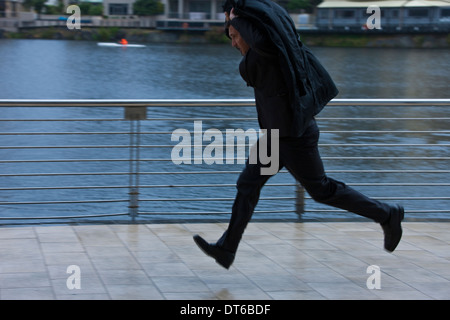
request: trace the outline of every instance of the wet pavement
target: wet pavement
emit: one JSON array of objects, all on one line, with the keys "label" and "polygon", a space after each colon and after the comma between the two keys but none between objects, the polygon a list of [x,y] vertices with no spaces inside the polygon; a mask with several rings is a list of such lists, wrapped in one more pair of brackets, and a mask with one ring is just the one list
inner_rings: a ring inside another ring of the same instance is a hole
[{"label": "wet pavement", "polygon": [[273,299],[277,300],[310,299],[450,299],[450,222],[403,222],[403,239],[393,254],[383,250],[383,235],[380,225],[370,222],[251,222],[246,230],[234,263],[229,270],[222,269],[213,259],[204,255],[191,239],[197,233],[212,242],[218,239],[228,225],[223,223],[66,225],[43,225],[0,228],[0,299],[88,299],[151,299],[182,300],[186,299],[209,300]]}]

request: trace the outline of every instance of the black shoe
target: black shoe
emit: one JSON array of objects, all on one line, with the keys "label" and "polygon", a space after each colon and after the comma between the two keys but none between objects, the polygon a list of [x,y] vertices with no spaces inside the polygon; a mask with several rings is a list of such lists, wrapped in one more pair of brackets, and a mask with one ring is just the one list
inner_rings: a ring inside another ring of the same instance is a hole
[{"label": "black shoe", "polygon": [[396,207],[392,207],[389,220],[382,224],[381,225],[384,232],[384,247],[388,252],[393,252],[399,243],[402,236],[402,231],[401,222],[404,217],[404,208],[398,204]]},{"label": "black shoe", "polygon": [[200,249],[206,254],[211,257],[215,259],[218,264],[227,269],[229,269],[235,258],[235,254],[220,247],[215,244],[210,244],[206,242],[203,238],[198,235],[194,235],[193,239]]}]

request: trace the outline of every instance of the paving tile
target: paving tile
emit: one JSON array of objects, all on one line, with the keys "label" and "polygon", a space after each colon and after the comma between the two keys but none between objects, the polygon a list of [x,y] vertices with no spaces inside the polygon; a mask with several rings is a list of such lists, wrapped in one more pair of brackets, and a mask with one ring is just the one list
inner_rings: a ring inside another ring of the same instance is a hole
[{"label": "paving tile", "polygon": [[35,238],[36,234],[34,232],[33,227],[12,227],[10,228],[1,228],[0,231],[0,239],[20,239]]},{"label": "paving tile", "polygon": [[305,283],[298,278],[293,278],[291,274],[286,274],[284,275],[270,277],[258,275],[259,276],[249,276],[248,278],[265,292],[270,291],[287,291],[304,290],[308,290],[312,289]]},{"label": "paving tile", "polygon": [[117,300],[152,300],[163,299],[162,295],[159,291],[154,285],[144,284],[137,284],[139,285],[133,284],[135,285],[108,285],[107,288],[108,292],[112,299]]},{"label": "paving tile", "polygon": [[223,234],[223,233],[226,229],[226,225],[222,223],[189,223],[185,225],[185,228],[193,234],[197,233],[203,235],[207,238],[209,238],[209,234],[212,237],[217,237]]},{"label": "paving tile", "polygon": [[220,300],[220,295],[218,296],[212,292],[194,292],[188,293],[183,292],[179,293],[163,293],[164,298],[168,300]]},{"label": "paving tile", "polygon": [[46,266],[44,260],[41,258],[36,258],[32,257],[27,259],[23,257],[18,257],[18,258],[7,260],[2,259],[0,262],[0,274],[9,273],[25,273],[46,272]]},{"label": "paving tile", "polygon": [[52,287],[48,286],[49,287],[41,287],[33,288],[35,287],[27,288],[12,288],[0,289],[0,299],[5,300],[54,300],[55,296],[53,292]]},{"label": "paving tile", "polygon": [[45,255],[45,253],[58,252],[64,253],[75,252],[84,252],[85,250],[83,246],[78,242],[41,242],[41,249]]},{"label": "paving tile", "polygon": [[327,283],[323,282],[315,283],[307,283],[311,288],[315,290],[323,296],[328,299],[337,300],[357,300],[378,299],[378,296],[371,292],[374,290],[365,289],[354,283],[347,281],[349,282],[342,283],[342,282],[337,285],[333,285],[333,283]]},{"label": "paving tile", "polygon": [[45,264],[48,265],[68,266],[71,265],[90,265],[91,263],[90,257],[84,252],[43,252],[43,257],[45,260]]},{"label": "paving tile", "polygon": [[[444,283],[449,281],[437,273],[436,273],[421,267],[417,266],[410,266],[406,267],[401,265],[396,268],[392,267],[383,269],[383,272],[403,282],[408,284],[413,283]],[[449,290],[450,292],[450,285]]]},{"label": "paving tile", "polygon": [[109,294],[103,293],[79,294],[81,293],[73,293],[71,294],[59,294],[56,299],[59,300],[81,300],[85,301],[92,300],[110,300],[111,298]]},{"label": "paving tile", "polygon": [[164,250],[160,249],[140,251],[133,251],[132,254],[139,263],[143,264],[147,263],[170,262],[179,262],[182,260],[176,254],[167,248],[167,249]]},{"label": "paving tile", "polygon": [[66,279],[75,272],[69,267],[75,265],[79,267],[80,276],[84,279],[84,278],[88,279],[93,277],[97,277],[98,275],[97,271],[89,260],[82,261],[78,260],[71,260],[73,261],[60,264],[53,264],[47,266],[48,276],[50,280],[57,279]]},{"label": "paving tile", "polygon": [[62,243],[67,243],[65,242],[74,243],[79,243],[79,240],[75,232],[72,227],[68,226],[58,226],[56,227],[35,227],[34,229],[40,242],[43,243],[47,242]]},{"label": "paving tile", "polygon": [[181,262],[162,262],[164,263],[158,262],[160,263],[151,263],[141,264],[148,275],[152,277],[155,276],[190,276],[194,275],[192,271],[185,264]]},{"label": "paving tile", "polygon": [[257,287],[238,288],[232,287],[222,287],[215,290],[213,290],[213,294],[217,299],[222,300],[272,300],[271,296],[259,288]]},{"label": "paving tile", "polygon": [[105,287],[103,283],[100,278],[96,276],[92,277],[88,277],[81,274],[79,285],[79,289],[78,287],[68,285],[68,281],[72,283],[69,278],[52,279],[51,282],[54,291],[57,297],[63,295],[75,295],[98,294],[106,294],[107,292]]},{"label": "paving tile", "polygon": [[450,300],[450,281],[444,281],[430,282],[410,282],[409,285],[415,289],[428,296],[434,299],[443,300]]},{"label": "paving tile", "polygon": [[46,272],[22,272],[20,273],[4,273],[0,274],[0,288],[4,289],[9,288],[28,288],[32,287],[36,288],[43,287],[50,287],[50,281]]},{"label": "paving tile", "polygon": [[99,274],[100,277],[105,286],[114,285],[151,285],[153,284],[151,280],[146,273],[142,270],[102,270]]},{"label": "paving tile", "polygon": [[13,252],[18,255],[24,255],[32,253],[39,253],[40,248],[39,245],[39,241],[35,238],[9,238],[5,239],[0,239],[0,252]]},{"label": "paving tile", "polygon": [[317,265],[319,266],[298,268],[294,266],[288,270],[291,274],[305,283],[317,282],[334,283],[338,285],[339,282],[346,282],[349,280],[344,276],[331,268],[324,265]]},{"label": "paving tile", "polygon": [[186,293],[195,292],[208,292],[209,288],[196,276],[155,276],[151,278],[160,291],[164,293],[178,293],[182,292]]},{"label": "paving tile", "polygon": [[131,256],[130,257],[124,256],[112,257],[111,255],[106,257],[97,257],[90,259],[95,268],[100,272],[107,270],[137,270],[142,269],[141,265]]},{"label": "paving tile", "polygon": [[289,243],[293,246],[298,249],[305,250],[335,250],[336,248],[331,244],[330,243],[320,239],[316,239],[315,238],[311,239],[299,239],[289,240],[291,241]]},{"label": "paving tile", "polygon": [[243,289],[256,286],[248,277],[241,272],[235,268],[231,268],[225,272],[221,269],[217,268],[216,270],[193,270],[197,277],[207,286],[211,289],[217,290],[218,289],[230,287],[239,288]]},{"label": "paving tile", "polygon": [[311,289],[312,290],[296,291],[268,291],[267,293],[272,299],[277,300],[325,300],[326,298],[316,291]]},{"label": "paving tile", "polygon": [[116,246],[123,245],[120,239],[114,231],[110,229],[108,225],[95,226],[95,227],[87,225],[83,226],[76,226],[75,230],[80,241],[83,245],[88,246],[102,246],[100,247]]},{"label": "paving tile", "polygon": [[380,290],[372,290],[375,295],[384,300],[431,300],[430,296],[427,295],[419,291],[413,289],[405,290],[388,290],[382,289]]}]

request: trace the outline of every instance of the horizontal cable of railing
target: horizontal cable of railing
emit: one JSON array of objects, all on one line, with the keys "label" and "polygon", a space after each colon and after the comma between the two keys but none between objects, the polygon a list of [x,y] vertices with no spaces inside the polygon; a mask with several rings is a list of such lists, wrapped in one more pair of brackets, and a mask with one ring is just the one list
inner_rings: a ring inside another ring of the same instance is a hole
[{"label": "horizontal cable of railing", "polygon": [[[371,156],[363,157],[335,157],[323,156],[321,160],[450,160],[450,157],[428,157],[424,156],[416,157],[375,157]],[[113,159],[100,158],[96,159],[48,159],[26,160],[0,160],[0,163],[31,163],[54,162],[129,162],[129,159]],[[142,162],[172,162],[172,159],[155,159],[147,158],[139,160]],[[228,160],[244,160],[247,158],[224,158],[224,163]],[[204,158],[192,158],[192,162],[204,160]]]},{"label": "horizontal cable of railing", "polygon": [[[79,176],[94,175],[104,176],[125,175],[129,175],[129,172],[88,172],[76,173],[66,172],[64,173],[28,173],[6,174],[0,174],[0,177],[28,177],[51,176]],[[450,170],[442,169],[444,170],[412,170],[408,169],[388,170],[384,169],[376,170],[346,170],[327,170],[328,173],[450,173]],[[196,175],[209,174],[239,174],[241,171],[236,170],[236,171],[225,170],[221,171],[213,171],[208,170],[204,171],[178,171],[156,172],[140,172],[140,175],[187,175],[192,174]],[[287,173],[287,170],[280,170],[279,173]]]},{"label": "horizontal cable of railing", "polygon": [[[435,128],[434,123],[449,121],[448,110],[450,99],[335,99],[329,103],[329,107],[373,107],[391,110],[396,114],[358,115],[346,115],[336,111],[334,116],[326,113],[317,116],[319,124],[348,122],[359,123],[363,126],[386,122],[398,125],[398,129],[385,128],[375,129],[369,128],[359,129],[353,125],[348,129],[321,127],[321,135],[351,135],[352,141],[328,141],[319,143],[324,161],[334,164],[326,173],[350,175],[346,180],[349,186],[369,187],[374,190],[373,198],[381,200],[402,201],[406,204],[423,202],[428,209],[419,206],[408,208],[410,213],[448,213],[448,177],[448,141],[448,123]],[[189,171],[168,169],[158,170],[159,163],[171,165],[173,159],[148,156],[147,151],[173,149],[174,145],[165,144],[141,143],[137,146],[115,142],[108,144],[96,143],[97,137],[104,136],[119,138],[136,134],[128,130],[107,128],[103,131],[97,130],[105,124],[116,122],[120,124],[134,121],[113,114],[109,117],[94,116],[61,118],[45,114],[5,115],[0,120],[1,124],[15,124],[7,129],[0,129],[0,136],[9,138],[0,143],[0,152],[10,151],[0,158],[0,165],[6,166],[0,175],[3,179],[32,179],[75,178],[79,177],[107,179],[117,177],[166,177],[189,176],[238,176],[240,170],[210,169]],[[130,189],[130,185],[119,182],[112,185],[94,184],[73,185],[69,183],[51,185],[36,185],[37,181],[30,180],[30,185],[23,185],[26,181],[0,184],[0,191],[8,194],[0,202],[0,219],[44,219],[40,216],[14,217],[8,214],[13,206],[55,205],[59,208],[49,212],[64,211],[60,206],[73,205],[131,204],[131,197],[126,197],[126,193],[110,199],[106,196],[96,199],[84,196],[75,200],[68,199],[46,200],[40,194],[47,192],[90,192],[103,191],[108,193]],[[186,211],[183,203],[189,204],[233,201],[233,195],[204,197],[195,192],[195,197],[184,197],[179,193],[171,197],[171,193],[177,189],[195,190],[200,188],[234,190],[235,184],[213,178],[221,183],[188,183],[172,182],[148,184],[139,182],[137,187],[146,194],[137,202],[152,205],[142,208],[138,215],[228,215],[230,211],[197,209]],[[254,107],[254,99],[197,99],[104,100],[58,100],[0,99],[0,108],[14,109],[24,107],[42,108],[52,110],[83,107],[122,108],[155,108],[162,109],[176,107],[200,107],[199,112],[204,108]],[[154,115],[150,113],[140,120],[147,123],[170,122],[183,123],[201,121],[251,122],[256,123],[256,117],[187,115]],[[260,201],[274,204],[272,209],[265,207],[256,210],[255,214],[299,213],[298,208],[286,209],[275,204],[281,202],[294,204],[299,201],[297,195],[283,192],[281,196],[262,195]],[[83,165],[101,166],[135,162],[146,168],[138,172],[112,171],[90,171],[72,172],[61,168]],[[70,138],[79,136],[96,137],[86,144],[67,143],[39,144],[33,140],[14,143],[20,136],[32,138],[64,136]],[[104,212],[120,209],[99,209],[102,213],[73,215],[69,207],[65,215],[49,215],[45,219],[71,219],[91,217],[110,217],[128,215],[124,213],[108,214]],[[396,141],[354,142],[359,136],[376,136],[384,134],[390,137],[409,137],[423,141],[400,142]],[[33,130],[35,124],[42,130],[41,124],[84,123],[88,125],[77,131],[64,127],[59,132],[49,125],[49,131]],[[301,196],[308,201],[302,210],[306,213],[327,213],[344,211],[326,207],[314,206],[310,196]],[[171,135],[173,131],[153,128],[149,125],[137,133],[138,137],[148,136]],[[396,175],[396,181],[374,181],[372,176],[368,181],[355,181],[353,175]],[[144,156],[134,161],[128,157],[124,157],[120,150],[137,148]],[[389,168],[359,169],[347,169],[357,162],[381,165]],[[266,183],[267,187],[279,188],[284,187],[294,188],[299,185],[294,182]],[[365,155],[328,155],[328,151],[336,154],[335,148],[352,150],[356,154],[364,151]],[[223,157],[222,163],[244,163],[246,158],[235,157],[231,158]],[[99,157],[89,152],[105,153],[116,149],[118,157]],[[398,181],[398,177],[405,174],[418,176],[416,181]],[[165,204],[180,204],[179,209],[159,210]],[[52,172],[36,166],[64,166]],[[26,198],[30,192],[39,192],[39,200]],[[57,153],[67,151],[76,152],[62,159]],[[409,196],[407,188],[424,188]],[[202,162],[209,159],[192,157],[190,163]],[[389,149],[403,150],[392,155],[386,155]],[[151,197],[152,193],[163,191],[165,196]],[[397,162],[410,167],[394,169]],[[443,112],[436,114],[432,112],[437,107],[443,108]],[[30,132],[26,132],[20,123],[26,124]],[[33,169],[17,171],[22,166]],[[416,112],[410,110],[418,110],[424,115],[418,116]],[[249,146],[234,144],[236,148]],[[415,124],[426,122],[426,127]],[[157,203],[164,203],[158,207],[152,208]],[[386,194],[376,194],[385,190]],[[334,165],[341,162],[346,165]],[[286,169],[279,173],[288,173]],[[208,115],[215,114],[208,110]],[[437,174],[440,180],[435,181]]]},{"label": "horizontal cable of railing", "polygon": [[[0,107],[90,107],[94,106],[103,107],[153,107],[187,107],[198,106],[209,107],[214,106],[231,107],[254,106],[254,99],[0,99]],[[448,106],[450,103],[450,99],[334,99],[328,103],[328,106],[387,106],[391,107],[400,106]]]},{"label": "horizontal cable of railing", "polygon": [[[319,147],[330,147],[334,146],[345,147],[407,147],[416,147],[420,146],[423,147],[446,146],[446,147],[450,146],[450,143],[437,143],[421,144],[413,143],[409,144],[391,143],[393,144],[385,143],[333,143],[331,144],[319,144]],[[57,146],[0,146],[0,149],[90,149],[119,148],[128,148],[130,147],[127,145],[67,145],[61,145]],[[173,148],[175,145],[140,145],[140,148]],[[249,145],[235,145],[235,147],[249,147]]]}]

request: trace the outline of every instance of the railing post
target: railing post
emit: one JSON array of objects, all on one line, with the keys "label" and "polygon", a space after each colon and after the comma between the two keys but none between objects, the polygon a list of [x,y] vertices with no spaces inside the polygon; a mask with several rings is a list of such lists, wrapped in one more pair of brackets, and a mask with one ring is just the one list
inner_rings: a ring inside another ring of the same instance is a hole
[{"label": "railing post", "polygon": [[125,106],[125,119],[130,121],[130,144],[129,146],[130,150],[129,183],[129,214],[134,222],[139,213],[139,181],[140,143],[140,120],[146,119],[146,107],[129,107]]},{"label": "railing post", "polygon": [[295,192],[296,194],[296,203],[295,205],[296,209],[296,213],[300,219],[304,211],[304,204],[305,206],[304,199],[304,187],[297,183]]}]

